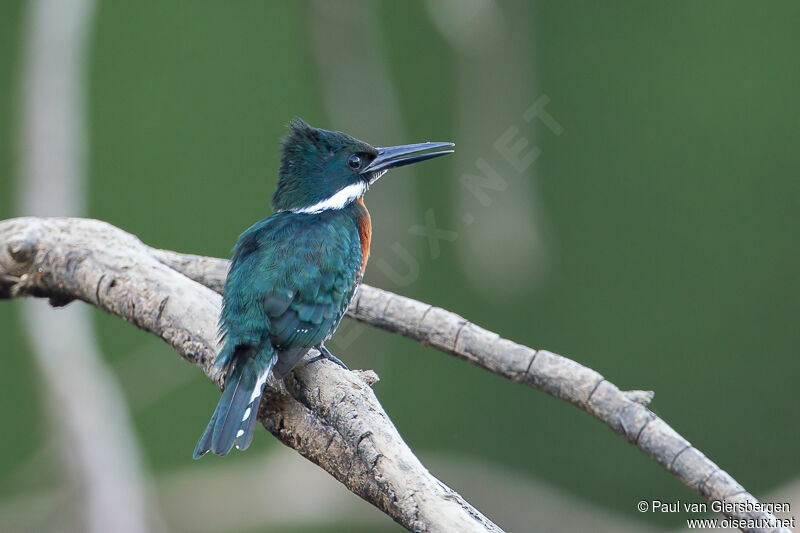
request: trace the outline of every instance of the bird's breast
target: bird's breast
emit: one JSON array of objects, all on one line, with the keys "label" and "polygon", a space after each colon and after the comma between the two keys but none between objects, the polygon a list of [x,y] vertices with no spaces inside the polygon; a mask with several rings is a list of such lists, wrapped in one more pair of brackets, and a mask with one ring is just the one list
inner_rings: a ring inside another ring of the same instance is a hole
[{"label": "bird's breast", "polygon": [[362,253],[362,260],[360,270],[360,276],[363,276],[369,256],[372,231],[370,215],[364,203],[363,197],[356,201],[360,208],[357,217],[357,222],[358,230]]}]

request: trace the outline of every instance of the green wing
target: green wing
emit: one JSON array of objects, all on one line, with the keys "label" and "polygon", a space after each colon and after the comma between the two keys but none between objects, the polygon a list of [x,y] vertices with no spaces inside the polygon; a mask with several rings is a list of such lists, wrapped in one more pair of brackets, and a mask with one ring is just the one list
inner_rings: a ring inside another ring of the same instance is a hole
[{"label": "green wing", "polygon": [[279,213],[258,223],[242,234],[234,250],[234,255],[226,283],[221,328],[226,337],[226,352],[233,354],[240,345],[256,345],[263,340],[269,340],[281,354],[275,372],[285,374],[312,346],[317,346],[330,337],[344,314],[358,282],[361,259],[361,249],[356,224],[344,213],[326,213],[300,216]]}]

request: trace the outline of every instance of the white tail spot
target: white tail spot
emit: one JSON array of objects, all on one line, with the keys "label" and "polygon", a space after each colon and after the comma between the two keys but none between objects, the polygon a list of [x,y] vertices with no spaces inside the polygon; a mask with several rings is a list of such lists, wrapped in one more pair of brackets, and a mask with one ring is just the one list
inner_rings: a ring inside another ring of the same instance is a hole
[{"label": "white tail spot", "polygon": [[251,412],[251,408],[249,406],[244,413],[242,418],[242,422],[243,422],[249,418]]},{"label": "white tail spot", "polygon": [[251,403],[260,397],[262,393],[263,388],[267,380],[270,371],[273,365],[270,365],[259,377],[250,398],[250,403]]},{"label": "white tail spot", "polygon": [[236,438],[238,438],[245,434],[243,429],[239,429],[236,435]]}]

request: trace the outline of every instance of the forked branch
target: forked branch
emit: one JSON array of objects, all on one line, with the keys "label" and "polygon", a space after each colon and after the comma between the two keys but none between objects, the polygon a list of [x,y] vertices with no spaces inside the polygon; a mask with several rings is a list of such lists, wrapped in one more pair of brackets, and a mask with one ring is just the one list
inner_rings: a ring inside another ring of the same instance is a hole
[{"label": "forked branch", "polygon": [[[221,377],[211,372],[216,350],[216,324],[227,261],[149,248],[132,235],[95,220],[22,218],[0,222],[0,297],[47,296],[54,305],[63,305],[74,299],[81,299],[159,336],[206,373],[219,387]],[[283,442],[330,473],[351,490],[412,531],[501,531],[448,486],[433,477],[405,444],[369,387],[377,377],[371,372],[347,372],[332,364],[323,363],[298,367],[286,383],[270,383],[260,410],[259,421]],[[595,416],[650,456],[705,499],[759,504],[744,488],[646,407],[652,393],[621,390],[595,371],[554,353],[522,346],[468,322],[454,313],[363,284],[348,313],[353,319],[412,338],[488,370],[567,401]],[[790,531],[778,526],[774,516],[762,510],[730,514],[736,518],[758,520],[759,527],[743,530]]]}]

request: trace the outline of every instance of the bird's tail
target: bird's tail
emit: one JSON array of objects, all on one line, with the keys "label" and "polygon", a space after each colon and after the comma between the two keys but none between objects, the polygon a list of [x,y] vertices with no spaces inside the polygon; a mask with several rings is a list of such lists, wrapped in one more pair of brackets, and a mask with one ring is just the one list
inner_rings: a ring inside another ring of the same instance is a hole
[{"label": "bird's tail", "polygon": [[264,386],[271,371],[277,360],[277,354],[268,341],[264,346],[250,349],[252,353],[237,353],[230,367],[222,396],[205,430],[199,440],[194,451],[194,458],[198,459],[210,450],[219,455],[226,455],[235,444],[237,449],[243,450],[249,447],[253,437],[255,422]]}]

